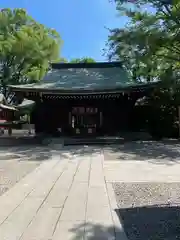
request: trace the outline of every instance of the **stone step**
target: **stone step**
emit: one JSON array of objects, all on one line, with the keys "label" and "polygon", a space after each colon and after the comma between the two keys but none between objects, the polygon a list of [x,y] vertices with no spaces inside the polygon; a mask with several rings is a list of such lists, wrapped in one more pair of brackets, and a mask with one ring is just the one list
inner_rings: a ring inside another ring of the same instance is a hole
[{"label": "stone step", "polygon": [[73,145],[86,145],[84,144],[91,145],[96,145],[113,144],[117,144],[125,142],[123,138],[75,138],[77,139],[73,138],[68,138],[70,139],[64,139],[64,146]]}]

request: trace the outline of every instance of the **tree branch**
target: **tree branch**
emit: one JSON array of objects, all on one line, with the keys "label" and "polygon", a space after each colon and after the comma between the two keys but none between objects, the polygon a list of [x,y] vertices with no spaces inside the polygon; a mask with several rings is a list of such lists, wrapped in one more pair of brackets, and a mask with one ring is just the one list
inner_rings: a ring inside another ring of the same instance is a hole
[{"label": "tree branch", "polygon": [[166,5],[164,5],[165,8],[171,18],[175,23],[179,25],[180,24],[180,20],[179,22],[178,19],[172,15],[171,9]]},{"label": "tree branch", "polygon": [[159,54],[161,55],[157,54],[157,57],[161,57],[171,60],[180,62],[180,58],[177,58],[165,55]]}]

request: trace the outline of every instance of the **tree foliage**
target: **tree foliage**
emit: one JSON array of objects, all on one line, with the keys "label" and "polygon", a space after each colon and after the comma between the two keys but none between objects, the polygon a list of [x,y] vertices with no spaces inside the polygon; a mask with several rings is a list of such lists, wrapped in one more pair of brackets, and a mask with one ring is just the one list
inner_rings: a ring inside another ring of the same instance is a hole
[{"label": "tree foliage", "polygon": [[28,83],[32,81],[37,81],[41,79],[46,72],[50,61],[56,60],[59,56],[60,47],[62,43],[61,39],[59,35],[55,30],[48,28],[41,24],[37,22],[31,17],[28,15],[24,9],[2,9],[0,12],[0,76],[1,86],[4,87],[8,84],[17,84]]},{"label": "tree foliage", "polygon": [[71,60],[70,63],[95,63],[96,62],[93,58],[87,57],[83,57],[85,58],[76,58]]},{"label": "tree foliage", "polygon": [[180,73],[180,0],[176,0],[172,1],[168,0],[138,0],[131,4],[126,1],[120,0],[116,0],[118,12],[122,15],[127,16],[129,20],[125,28],[121,28],[111,29],[110,32],[108,42],[108,57],[111,59],[121,60],[134,81],[153,81],[158,80],[162,83],[161,88],[156,90],[152,95],[148,102],[152,110],[150,118],[153,116],[152,129],[155,129],[155,121],[158,131],[162,130],[161,134],[167,132],[168,128],[172,134],[174,125],[177,120],[177,108],[173,106],[179,105],[180,101],[180,83],[179,79]]},{"label": "tree foliage", "polygon": [[62,57],[58,58],[56,60],[52,60],[51,63],[68,63],[68,60]]},{"label": "tree foliage", "polygon": [[117,8],[121,14],[125,15],[130,19],[126,27],[127,28],[119,28],[110,30],[109,43],[109,49],[110,47],[109,57],[113,57],[117,59],[121,59],[124,63],[125,67],[129,70],[131,75],[138,81],[142,80],[152,81],[155,79],[165,79],[174,73],[177,76],[179,72],[180,62],[180,27],[180,2],[179,0],[171,2],[166,0],[162,1],[152,0],[139,0],[135,2],[136,8],[129,7],[120,0],[116,0],[117,4]]}]

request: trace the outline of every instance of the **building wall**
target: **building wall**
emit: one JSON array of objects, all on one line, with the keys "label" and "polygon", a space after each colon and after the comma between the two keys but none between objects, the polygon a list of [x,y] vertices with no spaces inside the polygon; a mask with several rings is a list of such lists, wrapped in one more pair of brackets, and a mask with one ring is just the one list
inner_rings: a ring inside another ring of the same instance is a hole
[{"label": "building wall", "polygon": [[[129,98],[123,97],[125,98],[111,99],[92,99],[70,100],[53,100],[37,101],[36,106],[32,114],[32,121],[36,126],[36,133],[42,132],[55,135],[57,134],[57,129],[61,129],[60,135],[76,135],[75,131],[72,127],[71,117],[72,115],[72,108],[74,107],[97,108],[98,110],[96,118],[96,135],[114,135],[120,133],[118,132],[126,131],[130,128],[128,120],[132,111],[134,105],[134,101],[127,99]],[[86,131],[83,132],[86,134]]]}]

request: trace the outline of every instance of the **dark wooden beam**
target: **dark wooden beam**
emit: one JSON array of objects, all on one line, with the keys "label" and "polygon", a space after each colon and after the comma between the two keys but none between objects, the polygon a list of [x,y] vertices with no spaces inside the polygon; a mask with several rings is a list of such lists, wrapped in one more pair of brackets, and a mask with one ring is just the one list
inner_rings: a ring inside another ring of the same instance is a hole
[{"label": "dark wooden beam", "polygon": [[61,69],[78,68],[111,68],[118,67],[122,68],[122,63],[120,62],[94,62],[96,63],[92,62],[94,63],[52,63],[51,65],[53,69]]}]

